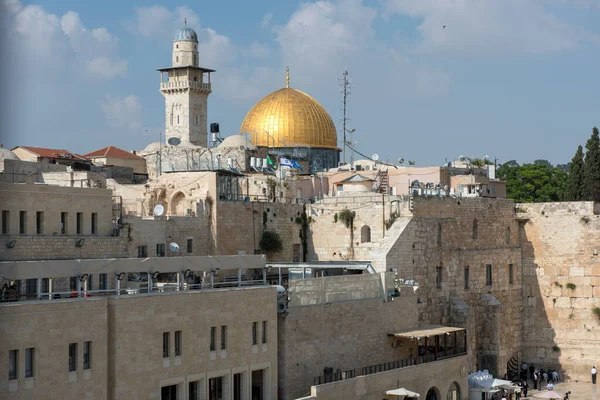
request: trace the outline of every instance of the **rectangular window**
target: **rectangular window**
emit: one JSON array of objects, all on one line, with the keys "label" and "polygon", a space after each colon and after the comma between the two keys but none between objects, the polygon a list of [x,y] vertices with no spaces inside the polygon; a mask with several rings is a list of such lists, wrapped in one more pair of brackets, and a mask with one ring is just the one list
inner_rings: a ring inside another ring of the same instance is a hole
[{"label": "rectangular window", "polygon": [[107,288],[107,275],[106,273],[102,273],[100,274],[99,275],[99,290],[106,290]]},{"label": "rectangular window", "polygon": [[164,257],[166,254],[166,247],[164,243],[162,243],[156,245],[156,256],[159,257]]},{"label": "rectangular window", "polygon": [[42,278],[42,280],[41,289],[42,293],[49,293],[50,289],[50,279],[48,278]]},{"label": "rectangular window", "polygon": [[506,244],[510,244],[511,240],[511,236],[510,227],[507,227],[506,230]]},{"label": "rectangular window", "polygon": [[513,284],[514,277],[513,272],[513,264],[509,264],[509,284]]},{"label": "rectangular window", "polygon": [[168,358],[169,356],[169,351],[170,333],[168,332],[163,332],[163,358]]},{"label": "rectangular window", "polygon": [[27,279],[26,282],[26,294],[30,296],[27,296],[27,299],[33,299],[37,294],[37,279],[33,278],[35,279]]},{"label": "rectangular window", "polygon": [[488,264],[486,266],[486,286],[492,286],[492,265]]},{"label": "rectangular window", "polygon": [[193,239],[187,239],[187,253],[192,253],[193,251]]},{"label": "rectangular window", "polygon": [[211,327],[210,330],[210,351],[215,351],[216,349],[216,327]]},{"label": "rectangular window", "polygon": [[27,233],[26,225],[27,221],[27,212],[25,211],[20,211],[19,218],[19,233],[23,235]]},{"label": "rectangular window", "polygon": [[182,352],[182,331],[178,330],[180,331],[175,331],[175,338],[174,336],[175,344],[175,356],[181,356]]},{"label": "rectangular window", "polygon": [[68,221],[68,213],[66,212],[61,212],[61,234],[67,234],[68,232],[68,225],[67,227]]},{"label": "rectangular window", "polygon": [[464,268],[464,289],[469,289],[469,268],[468,266]]},{"label": "rectangular window", "polygon": [[262,343],[265,344],[267,343],[267,321],[265,320],[263,321],[262,322]]},{"label": "rectangular window", "polygon": [[76,215],[76,232],[79,236],[80,235],[83,233],[83,214],[82,212],[78,212]]},{"label": "rectangular window", "polygon": [[86,370],[91,369],[92,346],[92,341],[86,341],[85,343],[84,341],[83,354],[83,369]]},{"label": "rectangular window", "polygon": [[91,234],[93,235],[95,235],[99,232],[97,232],[98,214],[96,213],[92,213],[91,216]]},{"label": "rectangular window", "polygon": [[221,326],[221,350],[225,350],[227,345],[227,326]]},{"label": "rectangular window", "polygon": [[10,232],[9,224],[10,222],[10,212],[7,210],[3,210],[2,213],[2,234],[9,234]]},{"label": "rectangular window", "polygon": [[441,267],[436,267],[436,288],[441,289],[442,287],[442,276],[443,268]]},{"label": "rectangular window", "polygon": [[258,343],[257,334],[257,330],[258,322],[253,322],[252,327],[252,343],[253,345],[257,345]]},{"label": "rectangular window", "polygon": [[9,375],[8,379],[10,380],[14,380],[18,379],[18,354],[19,350],[10,350],[9,353]]},{"label": "rectangular window", "polygon": [[69,372],[76,371],[77,369],[77,343],[70,343],[69,346]]},{"label": "rectangular window", "polygon": [[147,256],[147,246],[145,245],[141,246],[138,246],[138,258],[146,258]]},{"label": "rectangular window", "polygon": [[25,349],[25,378],[30,378],[34,377],[34,364],[35,352],[35,348],[29,348]]},{"label": "rectangular window", "polygon": [[77,277],[70,277],[69,285],[70,289],[70,291],[76,291],[78,290],[77,283]]},{"label": "rectangular window", "polygon": [[40,235],[43,234],[44,226],[44,212],[42,211],[37,211],[36,214],[36,234]]}]

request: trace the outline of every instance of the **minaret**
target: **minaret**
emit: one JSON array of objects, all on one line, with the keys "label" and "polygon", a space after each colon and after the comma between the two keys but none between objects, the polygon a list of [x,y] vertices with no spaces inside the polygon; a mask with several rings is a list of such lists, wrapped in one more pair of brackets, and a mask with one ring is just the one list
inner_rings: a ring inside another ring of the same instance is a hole
[{"label": "minaret", "polygon": [[177,138],[182,145],[190,144],[207,147],[207,102],[208,96],[211,92],[210,73],[216,71],[199,67],[198,41],[196,32],[187,26],[187,20],[174,36],[171,67],[158,69],[161,74],[160,90],[165,98],[166,113],[165,138],[167,144],[173,144],[179,141],[173,140],[169,143],[170,138]]}]

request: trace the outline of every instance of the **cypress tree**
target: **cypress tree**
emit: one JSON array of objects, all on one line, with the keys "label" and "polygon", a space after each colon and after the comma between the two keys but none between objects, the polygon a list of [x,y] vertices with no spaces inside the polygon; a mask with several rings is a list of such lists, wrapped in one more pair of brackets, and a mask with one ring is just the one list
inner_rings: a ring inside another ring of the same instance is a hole
[{"label": "cypress tree", "polygon": [[579,145],[576,153],[573,158],[569,169],[569,173],[566,184],[566,191],[565,196],[567,201],[581,201],[583,198],[583,188],[584,158],[582,145]]},{"label": "cypress tree", "polygon": [[586,144],[586,152],[584,164],[583,184],[583,200],[590,201],[600,202],[600,142],[599,131],[597,127],[594,127],[592,135]]}]

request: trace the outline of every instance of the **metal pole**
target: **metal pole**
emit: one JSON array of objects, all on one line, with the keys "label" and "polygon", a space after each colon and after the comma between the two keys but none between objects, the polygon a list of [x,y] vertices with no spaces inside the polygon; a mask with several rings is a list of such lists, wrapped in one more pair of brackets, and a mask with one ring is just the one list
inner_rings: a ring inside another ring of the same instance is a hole
[{"label": "metal pole", "polygon": [[36,283],[37,299],[40,300],[42,299],[41,292],[41,284],[42,280],[41,278],[37,278]]},{"label": "metal pole", "polygon": [[346,162],[346,141],[347,143],[346,134],[346,111],[347,89],[347,71],[345,70],[343,74],[344,83],[343,94],[343,155],[343,159],[344,165]]},{"label": "metal pole", "polygon": [[386,226],[385,215],[385,195],[386,194],[382,193],[382,207],[383,225],[383,237],[385,237]]}]

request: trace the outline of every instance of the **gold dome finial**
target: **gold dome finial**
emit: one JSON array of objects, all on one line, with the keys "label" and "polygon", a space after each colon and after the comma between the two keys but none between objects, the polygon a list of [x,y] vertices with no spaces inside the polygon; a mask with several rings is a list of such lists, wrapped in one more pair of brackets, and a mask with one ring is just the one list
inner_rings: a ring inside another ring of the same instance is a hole
[{"label": "gold dome finial", "polygon": [[289,66],[286,66],[286,88],[289,88],[290,77],[289,74]]}]

